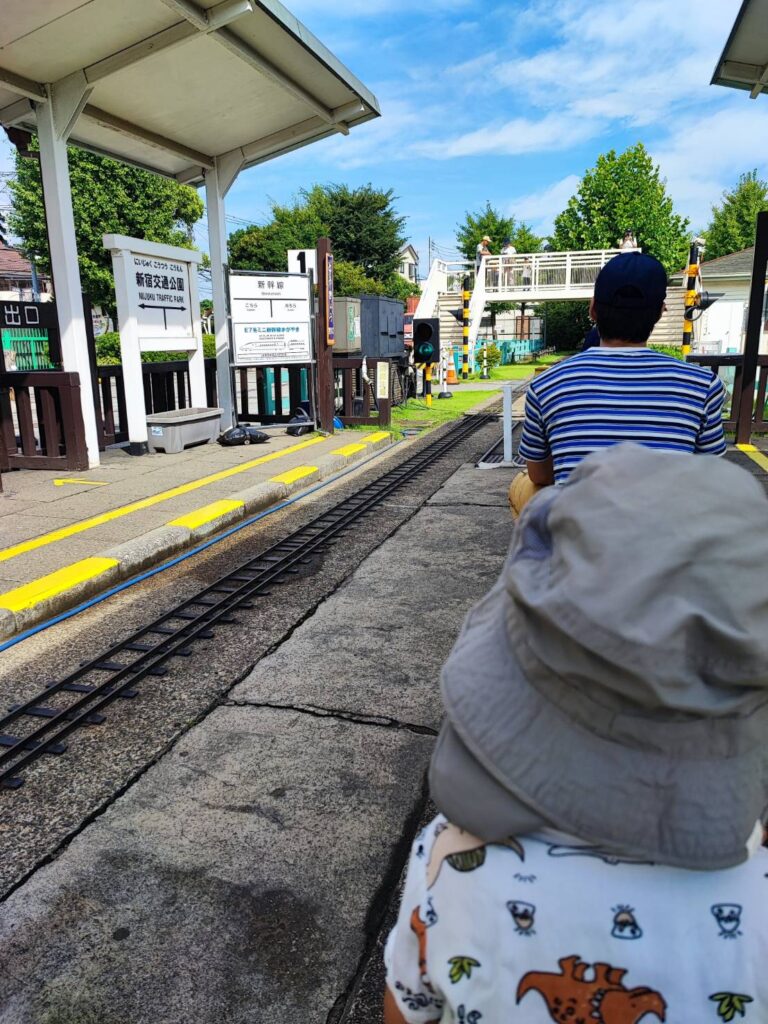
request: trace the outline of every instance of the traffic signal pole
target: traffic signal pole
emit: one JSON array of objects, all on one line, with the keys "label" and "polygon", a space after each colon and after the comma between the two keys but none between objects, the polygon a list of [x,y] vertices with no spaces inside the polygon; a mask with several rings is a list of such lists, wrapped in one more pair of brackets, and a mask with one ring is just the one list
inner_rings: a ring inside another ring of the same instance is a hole
[{"label": "traffic signal pole", "polygon": [[468,276],[463,279],[463,288],[462,297],[463,301],[462,314],[462,379],[467,381],[469,372],[469,327],[470,323],[469,314],[470,299],[471,295],[469,288],[469,278]]},{"label": "traffic signal pole", "polygon": [[691,343],[693,339],[693,311],[699,302],[698,287],[698,282],[700,271],[700,239],[694,239],[690,247],[688,265],[686,272],[686,281],[684,299],[684,316],[682,346],[682,357],[687,357],[691,351]]}]

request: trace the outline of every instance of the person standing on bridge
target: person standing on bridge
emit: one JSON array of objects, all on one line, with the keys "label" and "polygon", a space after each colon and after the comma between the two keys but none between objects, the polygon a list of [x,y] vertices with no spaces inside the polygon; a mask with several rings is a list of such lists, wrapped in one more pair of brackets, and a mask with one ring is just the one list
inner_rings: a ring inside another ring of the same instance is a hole
[{"label": "person standing on bridge", "polygon": [[589,312],[601,336],[599,345],[561,362],[534,379],[527,392],[524,422],[519,454],[526,462],[530,485],[517,479],[512,485],[519,497],[510,499],[514,514],[520,508],[519,496],[534,487],[565,483],[573,469],[591,452],[628,440],[654,449],[721,456],[726,450],[721,412],[726,392],[723,382],[709,371],[647,348],[647,340],[664,309],[667,281],[663,266],[651,256],[632,251],[610,260],[598,275]]},{"label": "person standing on bridge", "polygon": [[492,255],[491,251],[489,247],[491,240],[489,236],[485,235],[476,247],[475,272],[476,281],[480,273],[483,258]]},{"label": "person standing on bridge", "polygon": [[768,795],[768,534],[768,500],[757,480],[727,460],[702,460],[627,444],[593,454],[576,469],[566,487],[542,492],[524,511],[498,582],[470,612],[441,674],[445,719],[431,760],[430,792],[439,813],[413,843],[398,921],[386,946],[385,1024],[506,1024],[646,1024],[768,1020],[768,850],[761,847]]}]

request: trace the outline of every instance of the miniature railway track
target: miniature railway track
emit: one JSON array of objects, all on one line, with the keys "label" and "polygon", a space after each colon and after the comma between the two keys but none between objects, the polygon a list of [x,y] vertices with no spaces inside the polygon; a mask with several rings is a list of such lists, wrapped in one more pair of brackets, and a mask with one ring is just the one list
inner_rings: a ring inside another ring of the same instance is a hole
[{"label": "miniature railway track", "polygon": [[465,416],[458,425],[394,468],[211,585],[74,670],[19,705],[12,706],[0,720],[0,787],[15,789],[22,784],[21,772],[43,755],[64,754],[67,737],[81,726],[102,724],[106,719],[102,712],[116,699],[128,699],[137,696],[136,684],[148,675],[165,675],[169,658],[191,656],[194,641],[213,638],[215,626],[235,623],[232,612],[254,607],[253,599],[267,597],[270,584],[278,584],[294,574],[396,490],[415,478],[464,440],[496,418],[493,414]]}]

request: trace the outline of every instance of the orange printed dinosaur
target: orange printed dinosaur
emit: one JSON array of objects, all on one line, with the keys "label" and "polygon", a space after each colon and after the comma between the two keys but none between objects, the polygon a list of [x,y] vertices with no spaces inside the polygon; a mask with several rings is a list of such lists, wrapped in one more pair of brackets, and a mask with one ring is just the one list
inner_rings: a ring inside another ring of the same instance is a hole
[{"label": "orange printed dinosaur", "polygon": [[626,970],[601,963],[594,964],[591,981],[585,977],[590,966],[577,956],[571,956],[559,960],[560,973],[530,972],[523,976],[517,988],[517,1003],[531,990],[537,991],[545,1000],[552,1020],[560,1024],[637,1024],[648,1014],[654,1014],[664,1023],[667,1004],[659,993],[646,987],[639,987],[629,990],[622,983]]}]

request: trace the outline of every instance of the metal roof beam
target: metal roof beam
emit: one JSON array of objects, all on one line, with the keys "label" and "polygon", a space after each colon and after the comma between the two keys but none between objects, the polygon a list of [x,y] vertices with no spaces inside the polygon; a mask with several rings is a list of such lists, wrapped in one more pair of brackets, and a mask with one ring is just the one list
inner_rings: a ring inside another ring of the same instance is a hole
[{"label": "metal roof beam", "polygon": [[0,124],[7,127],[11,127],[18,124],[34,122],[34,108],[31,102],[28,98],[21,98],[16,101],[8,105],[0,110]]},{"label": "metal roof beam", "polygon": [[198,37],[199,33],[193,25],[186,21],[182,21],[156,34],[114,53],[83,69],[88,82],[93,83],[160,52]]},{"label": "metal roof beam", "polygon": [[44,85],[16,74],[6,69],[0,68],[0,83],[12,91],[28,98],[43,102],[47,101],[48,97]]},{"label": "metal roof beam", "polygon": [[214,158],[176,142],[94,106],[87,104],[82,111],[83,116],[113,130],[132,137],[151,146],[174,156],[188,160],[192,163],[207,169],[212,169],[214,165]]},{"label": "metal roof beam", "polygon": [[759,76],[752,89],[750,95],[751,99],[756,99],[760,94],[768,83],[768,63],[761,70]]},{"label": "metal roof beam", "polygon": [[[306,105],[327,123],[332,123],[334,119],[333,111],[259,53],[255,49],[229,29],[223,26],[221,20],[216,19],[216,12],[230,4],[226,2],[207,12],[200,8],[189,0],[162,0],[166,5],[186,19],[200,31],[206,33],[231,53],[280,86]],[[231,0],[233,11],[240,0]]]}]

